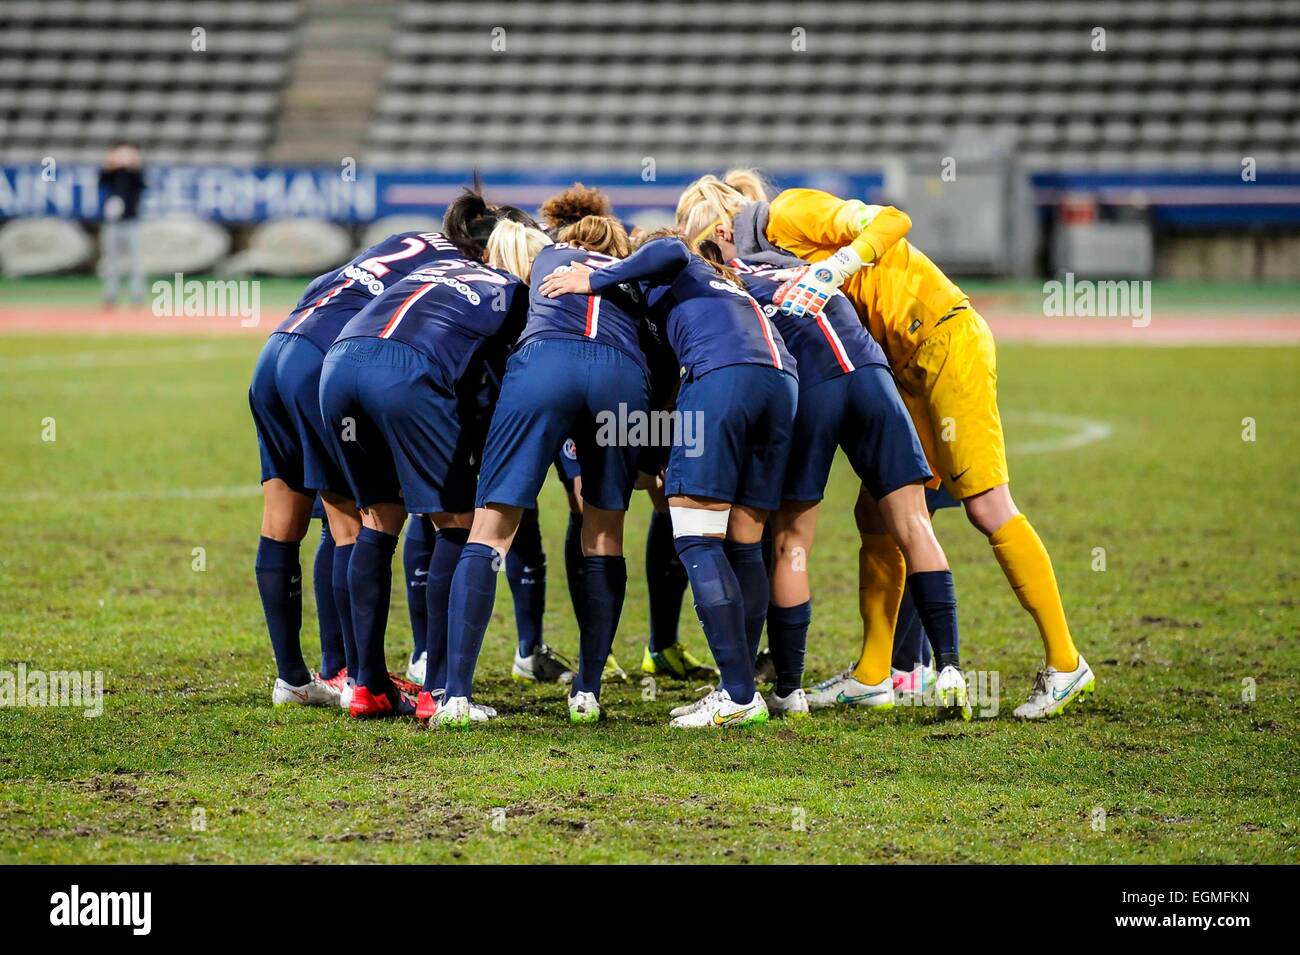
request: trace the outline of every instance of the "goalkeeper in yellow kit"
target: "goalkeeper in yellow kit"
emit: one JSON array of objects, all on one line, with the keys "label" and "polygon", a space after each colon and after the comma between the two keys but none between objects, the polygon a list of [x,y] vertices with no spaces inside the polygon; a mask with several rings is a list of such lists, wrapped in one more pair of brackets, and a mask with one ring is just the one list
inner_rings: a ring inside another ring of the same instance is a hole
[{"label": "goalkeeper in yellow kit", "polygon": [[[768,203],[761,179],[750,170],[736,170],[721,179],[708,175],[687,186],[677,206],[677,226],[690,243],[719,238],[736,247],[741,257],[777,248],[812,263],[783,289],[779,306],[785,313],[814,320],[831,295],[842,290],[885,351],[936,478],[962,503],[970,522],[985,534],[1016,596],[1035,621],[1044,644],[1046,659],[1027,702],[1014,711],[1019,718],[1051,718],[1094,689],[1096,677],[1072,641],[1050,558],[1035,530],[1011,498],[1004,440],[996,396],[996,354],[991,331],[965,295],[926,255],[905,240],[911,219],[893,207],[873,206],[810,189],[784,190]],[[860,595],[865,634],[863,652],[853,676],[865,684],[887,677],[898,603],[906,568],[896,544],[880,523],[870,496],[859,499],[858,514],[862,539]]]}]

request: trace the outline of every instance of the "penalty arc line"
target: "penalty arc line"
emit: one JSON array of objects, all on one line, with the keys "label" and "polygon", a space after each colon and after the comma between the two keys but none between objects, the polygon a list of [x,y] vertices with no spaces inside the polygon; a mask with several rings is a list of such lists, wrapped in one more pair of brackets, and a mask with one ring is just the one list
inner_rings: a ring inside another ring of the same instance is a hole
[{"label": "penalty arc line", "polygon": [[[1010,417],[1036,424],[1064,429],[1068,432],[1060,437],[1011,444],[1008,449],[1010,454],[1025,455],[1052,453],[1076,449],[1109,438],[1113,432],[1112,426],[1105,422],[1083,417],[1043,412],[1012,412]],[[107,503],[152,500],[212,500],[261,496],[260,486],[251,484],[192,488],[152,489],[90,492],[73,496],[77,502]],[[35,491],[0,496],[0,502],[35,503],[70,499],[67,491]]]},{"label": "penalty arc line", "polygon": [[1046,412],[1029,411],[1025,412],[1012,412],[1008,417],[1030,423],[1066,430],[1065,435],[1034,441],[1017,442],[1008,445],[1008,454],[1025,455],[1052,453],[1076,449],[1109,438],[1113,433],[1113,428],[1109,423],[1084,417]]}]

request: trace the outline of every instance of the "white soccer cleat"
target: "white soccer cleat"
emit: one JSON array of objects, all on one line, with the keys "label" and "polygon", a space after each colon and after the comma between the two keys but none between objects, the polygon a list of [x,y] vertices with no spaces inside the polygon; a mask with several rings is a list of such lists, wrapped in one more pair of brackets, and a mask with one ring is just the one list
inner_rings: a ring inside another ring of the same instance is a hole
[{"label": "white soccer cleat", "polygon": [[729,729],[766,724],[769,714],[768,709],[761,695],[756,691],[752,699],[746,703],[735,703],[724,688],[711,693],[695,710],[671,720],[670,726],[674,728],[688,728]]},{"label": "white soccer cleat", "polygon": [[406,679],[414,683],[422,686],[425,682],[427,670],[427,652],[422,652],[417,656],[413,655],[409,662],[406,671]]},{"label": "white soccer cleat", "polygon": [[911,670],[900,670],[891,668],[891,679],[897,704],[901,706],[920,705],[926,693],[933,690],[938,674],[932,666],[923,666],[919,663]]},{"label": "white soccer cleat", "polygon": [[335,688],[317,678],[313,677],[308,683],[300,686],[294,686],[279,678],[275,681],[272,697],[273,706],[297,705],[314,706],[336,706],[339,702],[339,691]]},{"label": "white soccer cleat", "polygon": [[1075,670],[1065,672],[1047,666],[1037,674],[1029,699],[1013,711],[1014,717],[1022,719],[1040,719],[1058,716],[1074,701],[1082,701],[1095,690],[1096,677],[1094,673],[1080,654]]},{"label": "white soccer cleat", "polygon": [[774,689],[764,697],[770,713],[791,718],[803,718],[809,716],[810,708],[805,691],[801,688],[797,688],[788,695],[784,697],[779,696]]},{"label": "white soccer cleat", "polygon": [[708,686],[706,695],[692,702],[675,707],[671,709],[669,714],[671,718],[683,716],[693,712],[707,703],[710,697],[716,688],[712,686]]},{"label": "white soccer cleat", "polygon": [[531,655],[523,657],[516,650],[511,675],[514,681],[524,683],[558,683],[567,684],[572,682],[575,674],[571,664],[544,644],[539,644]]},{"label": "white soccer cleat", "polygon": [[809,707],[814,709],[838,706],[858,706],[883,710],[891,709],[896,702],[890,677],[874,685],[864,684],[853,675],[852,667],[814,685],[805,693]]},{"label": "white soccer cleat", "polygon": [[[470,718],[472,722],[484,722],[496,718],[498,714],[493,707],[470,700]],[[430,699],[436,702],[440,708],[445,695],[445,688],[439,688],[429,692]]]},{"label": "white soccer cleat", "polygon": [[474,720],[472,706],[470,700],[466,697],[454,697],[443,701],[433,719],[435,724],[440,728],[461,729],[467,729]]},{"label": "white soccer cleat", "polygon": [[578,691],[568,697],[568,709],[570,722],[574,724],[585,724],[598,722],[604,717],[598,699],[592,692]]},{"label": "white soccer cleat", "polygon": [[935,703],[941,709],[954,709],[959,711],[962,719],[968,722],[972,716],[972,709],[969,701],[965,675],[960,668],[950,665],[943,668],[934,684]]}]

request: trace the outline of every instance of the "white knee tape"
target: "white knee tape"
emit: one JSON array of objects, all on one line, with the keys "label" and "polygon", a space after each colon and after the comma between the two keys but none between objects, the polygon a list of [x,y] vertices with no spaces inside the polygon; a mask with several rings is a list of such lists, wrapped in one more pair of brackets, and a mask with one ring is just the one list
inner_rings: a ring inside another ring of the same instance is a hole
[{"label": "white knee tape", "polygon": [[722,510],[708,510],[700,508],[669,506],[674,538],[685,536],[725,535],[729,522],[730,508]]}]

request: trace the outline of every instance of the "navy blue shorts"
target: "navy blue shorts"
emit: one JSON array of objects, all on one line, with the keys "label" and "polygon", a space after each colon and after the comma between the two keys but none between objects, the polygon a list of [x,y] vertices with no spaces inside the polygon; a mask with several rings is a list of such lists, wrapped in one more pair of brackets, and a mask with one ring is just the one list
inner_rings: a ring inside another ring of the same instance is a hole
[{"label": "navy blue shorts", "polygon": [[960,501],[953,497],[942,484],[939,488],[926,488],[926,499],[927,509],[932,512],[946,508],[958,508],[962,506]]},{"label": "navy blue shorts", "polygon": [[310,339],[298,334],[274,333],[267,340],[256,364],[249,391],[249,401],[257,433],[261,465],[261,481],[280,479],[297,492],[308,493],[323,489],[342,494],[349,493],[345,475],[332,459],[319,401],[319,383],[324,355]]},{"label": "navy blue shorts", "polygon": [[842,448],[862,483],[876,500],[905,485],[928,480],[932,477],[920,441],[888,368],[870,365],[811,386],[802,391],[794,428],[794,444],[785,478],[783,497],[791,501],[821,501],[837,448]]},{"label": "navy blue shorts", "polygon": [[410,514],[461,513],[472,510],[476,479],[473,463],[479,448],[474,427],[462,427],[461,402],[445,383],[436,365],[412,346],[392,339],[356,338],[337,342],[327,353],[321,374],[320,403],[333,457],[347,477],[353,499],[361,509],[382,503],[403,503]]},{"label": "navy blue shorts", "polygon": [[477,506],[492,504],[534,508],[547,471],[570,436],[576,444],[576,459],[582,478],[582,498],[592,506],[610,510],[627,510],[635,480],[638,448],[620,439],[616,429],[613,440],[597,441],[597,415],[647,414],[649,385],[639,364],[616,348],[602,343],[555,338],[530,341],[511,356],[488,432],[482,463]]},{"label": "navy blue shorts", "polygon": [[577,456],[576,443],[569,437],[564,442],[559,453],[555,457],[554,465],[557,476],[567,487],[571,487],[576,479],[581,476],[581,469]]},{"label": "navy blue shorts", "polygon": [[680,495],[709,498],[769,511],[779,507],[798,400],[797,379],[773,367],[753,364],[740,364],[721,367],[682,384],[676,406],[680,416],[666,470],[665,492],[669,497]]}]

